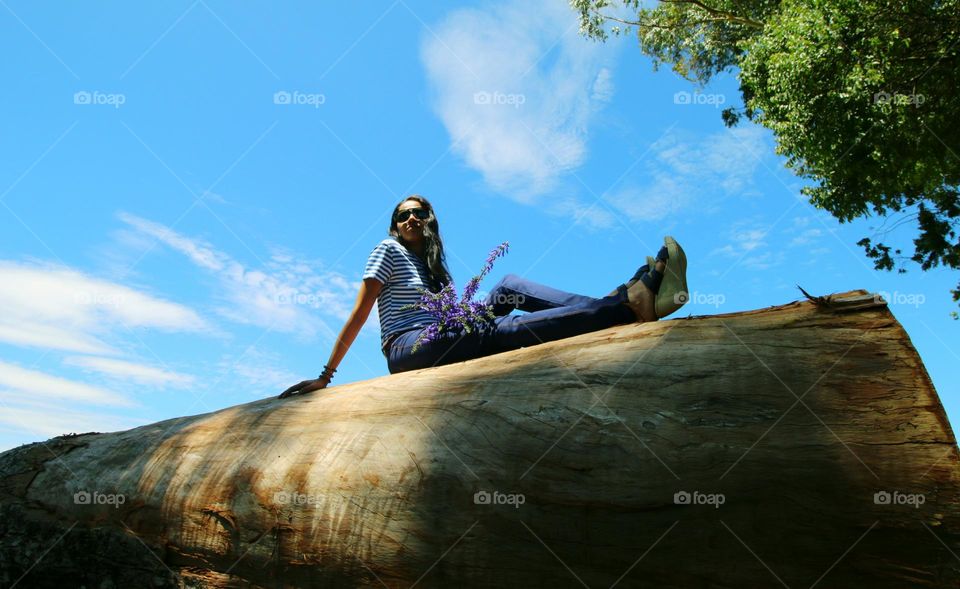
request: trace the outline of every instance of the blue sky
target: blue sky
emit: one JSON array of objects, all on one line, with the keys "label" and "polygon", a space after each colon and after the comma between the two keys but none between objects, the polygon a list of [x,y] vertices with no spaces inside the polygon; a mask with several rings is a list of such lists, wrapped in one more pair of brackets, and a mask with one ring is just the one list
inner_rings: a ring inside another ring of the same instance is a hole
[{"label": "blue sky", "polygon": [[[333,8],[303,1],[277,4],[192,0],[137,5],[121,2],[46,4],[5,0],[0,5],[4,115],[0,151],[0,449],[71,432],[118,430],[177,416],[201,413],[277,394],[288,385],[319,373],[353,304],[367,254],[385,235],[390,211],[405,194],[421,193],[435,204],[454,279],[463,286],[497,244],[508,239],[511,249],[480,288],[510,271],[570,291],[599,296],[628,278],[667,233],[676,236],[688,253],[692,301],[680,314],[732,313],[797,300],[796,283],[816,295],[859,288],[888,293],[892,309],[921,355],[952,421],[959,415],[957,323],[949,318],[955,276],[943,270],[898,274],[875,271],[855,242],[882,225],[881,218],[841,225],[799,195],[803,183],[784,167],[768,131],[748,124],[726,130],[719,110],[739,101],[733,75],[699,91],[666,69],[655,73],[631,37],[598,44],[580,38],[575,16],[563,0],[516,0],[458,4],[406,0],[339,3]],[[353,382],[387,374],[375,310],[337,372],[336,383]],[[893,243],[909,240],[909,227],[892,232]]]}]

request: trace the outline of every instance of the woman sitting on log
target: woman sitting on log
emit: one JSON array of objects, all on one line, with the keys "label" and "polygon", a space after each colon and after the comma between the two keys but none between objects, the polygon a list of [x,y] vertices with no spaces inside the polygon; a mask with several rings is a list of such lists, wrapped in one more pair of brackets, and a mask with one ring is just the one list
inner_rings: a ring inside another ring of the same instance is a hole
[{"label": "woman sitting on log", "polygon": [[[427,311],[408,307],[420,300],[419,287],[437,292],[452,280],[446,265],[438,221],[429,202],[419,195],[411,195],[396,206],[391,217],[389,237],[380,242],[370,254],[363,275],[363,281],[354,307],[319,378],[300,382],[284,391],[279,398],[325,388],[369,315],[374,303],[378,302],[382,349],[391,373],[449,364],[569,337],[626,323],[658,320],[680,308],[687,300],[685,252],[669,235],[656,258],[647,258],[648,264],[641,267],[630,280],[603,298],[596,298],[564,292],[511,274],[504,277],[488,294],[486,302],[492,305],[496,318],[487,329],[461,333],[443,331],[438,338],[412,350],[422,330],[437,320]],[[519,315],[509,315],[514,308],[527,313]]]}]

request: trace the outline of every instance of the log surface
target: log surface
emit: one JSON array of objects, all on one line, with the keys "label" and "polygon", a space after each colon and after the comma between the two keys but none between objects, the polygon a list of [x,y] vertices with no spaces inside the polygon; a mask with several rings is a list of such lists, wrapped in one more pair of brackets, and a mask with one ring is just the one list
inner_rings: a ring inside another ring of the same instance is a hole
[{"label": "log surface", "polygon": [[342,385],[301,397],[262,400],[203,415],[169,420],[123,432],[62,437],[0,454],[0,585],[30,587],[611,587],[957,587],[960,582],[960,471],[956,441],[929,377],[910,339],[887,308],[854,292],[831,296],[832,306],[806,301],[755,311],[622,326],[467,362]]}]

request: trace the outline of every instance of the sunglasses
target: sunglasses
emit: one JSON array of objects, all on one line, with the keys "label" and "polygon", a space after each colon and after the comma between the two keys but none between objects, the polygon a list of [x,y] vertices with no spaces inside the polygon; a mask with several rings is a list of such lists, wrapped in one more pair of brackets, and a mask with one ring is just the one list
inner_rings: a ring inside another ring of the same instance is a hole
[{"label": "sunglasses", "polygon": [[406,209],[398,212],[396,216],[397,222],[402,223],[408,220],[411,215],[415,215],[417,219],[422,220],[428,219],[430,215],[429,211],[423,208],[413,208],[411,209]]}]

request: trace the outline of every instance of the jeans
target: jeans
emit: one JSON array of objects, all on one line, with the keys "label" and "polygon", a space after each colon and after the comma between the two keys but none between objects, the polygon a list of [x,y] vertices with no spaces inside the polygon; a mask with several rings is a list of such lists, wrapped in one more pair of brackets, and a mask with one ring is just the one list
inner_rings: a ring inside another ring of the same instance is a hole
[{"label": "jeans", "polygon": [[[561,291],[509,273],[489,292],[485,302],[492,305],[496,319],[488,329],[467,333],[443,333],[438,339],[422,345],[415,353],[412,348],[423,328],[417,328],[401,333],[392,343],[386,352],[390,374],[458,362],[574,336],[614,326],[637,321],[636,314],[625,304],[627,295],[622,290],[612,297],[596,298]],[[514,308],[527,313],[518,315],[508,315]]]}]

